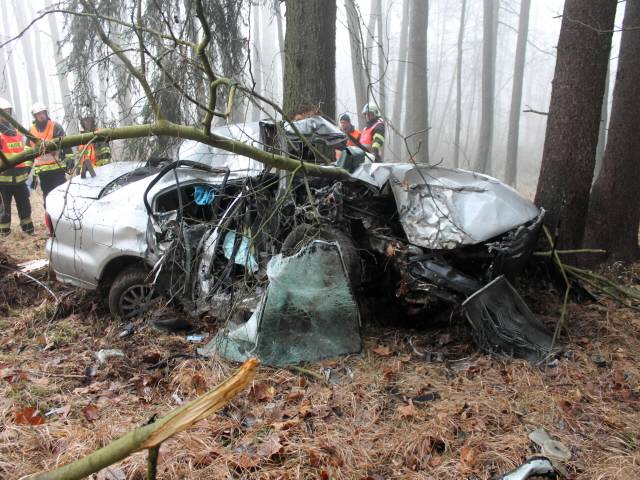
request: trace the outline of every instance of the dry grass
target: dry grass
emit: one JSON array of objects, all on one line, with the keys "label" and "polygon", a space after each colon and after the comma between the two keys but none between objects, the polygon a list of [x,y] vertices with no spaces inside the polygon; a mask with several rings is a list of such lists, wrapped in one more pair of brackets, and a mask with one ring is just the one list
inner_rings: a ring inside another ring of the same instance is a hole
[{"label": "dry grass", "polygon": [[[333,368],[337,382],[329,383],[293,371],[261,368],[251,391],[239,396],[229,407],[161,446],[159,479],[208,479],[217,478],[278,479],[309,478],[353,479],[378,478],[488,479],[517,465],[536,452],[526,435],[539,426],[573,450],[567,468],[575,479],[640,479],[640,414],[638,410],[640,371],[640,314],[611,304],[597,305],[571,305],[565,355],[557,366],[541,370],[521,361],[497,359],[480,354],[471,343],[463,325],[446,330],[413,331],[382,328],[367,331],[364,354],[306,367],[319,372],[324,367]],[[125,339],[118,336],[122,326],[110,321],[94,295],[56,287],[65,300],[60,318],[46,326],[51,302],[26,284],[15,282],[16,295],[31,295],[34,303],[11,302],[0,322],[0,478],[16,478],[67,463],[86,454],[148,420],[154,414],[162,415],[220,382],[235,367],[220,361],[174,356],[195,354],[195,346],[180,336],[146,328]],[[93,352],[105,348],[119,348],[127,355],[98,368],[95,378],[86,377],[86,369],[95,363]],[[132,479],[144,479],[145,455],[139,453],[115,466]],[[34,406],[42,414],[53,411],[40,426],[17,424],[15,412]],[[558,314],[559,304],[548,297],[534,308],[551,320]],[[444,362],[430,363],[415,353],[407,338],[411,337],[414,347],[443,353]],[[3,250],[23,260],[30,256],[16,245],[3,241]],[[408,404],[407,400],[431,392],[440,395],[435,400]],[[380,344],[389,348],[389,357],[373,352]],[[215,332],[215,326],[202,322],[199,331]],[[89,405],[97,407],[97,418],[86,413]],[[607,362],[599,367],[592,359],[597,354]],[[149,368],[163,359],[169,359],[165,367]],[[625,274],[629,282],[637,278],[633,272]],[[446,333],[454,339],[447,344]]]}]

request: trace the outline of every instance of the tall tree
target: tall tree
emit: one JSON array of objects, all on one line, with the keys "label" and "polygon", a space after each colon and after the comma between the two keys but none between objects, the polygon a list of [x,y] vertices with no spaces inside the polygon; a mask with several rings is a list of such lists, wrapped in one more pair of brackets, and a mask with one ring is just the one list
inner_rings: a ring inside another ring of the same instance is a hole
[{"label": "tall tree", "polygon": [[601,115],[601,119],[599,127],[598,140],[596,151],[596,161],[594,171],[594,181],[598,177],[601,171],[604,156],[607,137],[606,133],[608,120],[608,108],[610,84],[610,60],[608,66],[605,83],[605,88],[602,105]]},{"label": "tall tree", "polygon": [[[409,34],[409,8],[411,3],[408,1],[403,1],[400,34],[400,39],[397,57],[398,67],[396,75],[395,88],[391,91],[396,93],[393,96],[392,124],[398,130],[402,129],[401,117],[406,97],[405,93],[406,75],[406,65],[408,60],[407,53],[407,46]],[[400,135],[395,131],[392,140],[393,148],[396,154],[400,156],[399,161],[403,156],[403,147]]]},{"label": "tall tree", "polygon": [[517,176],[517,163],[519,136],[520,117],[521,111],[524,71],[528,33],[529,16],[531,0],[521,0],[514,70],[512,93],[509,121],[506,162],[505,181],[512,186],[516,186]]},{"label": "tall tree", "polygon": [[[262,48],[260,30],[260,3],[251,4],[252,15],[251,13],[252,31],[252,36],[250,44],[251,52],[251,75],[254,89],[258,94],[263,94],[263,80],[262,82],[263,73],[261,49]],[[251,121],[258,121],[261,116],[261,112],[256,104],[253,106],[251,117]]]},{"label": "tall tree", "polygon": [[[33,45],[31,41],[31,33],[29,30],[22,38],[22,49],[25,62],[28,84],[28,88],[31,94],[31,103],[41,99],[38,91],[39,79],[33,55]],[[16,18],[27,19],[24,6],[21,1],[13,1],[13,7]],[[2,16],[5,17],[7,16],[5,11]],[[21,29],[25,25],[20,25]]]},{"label": "tall tree", "polygon": [[457,168],[460,166],[460,138],[461,128],[462,106],[462,73],[463,45],[465,24],[466,10],[466,0],[461,0],[461,7],[460,22],[458,31],[457,52],[456,77],[456,121],[455,128],[454,151],[454,167]]},{"label": "tall tree", "polygon": [[404,129],[404,134],[410,137],[407,141],[410,155],[419,163],[428,163],[429,140],[427,69],[427,42],[428,0],[411,0],[411,10],[410,29],[408,47],[407,78],[407,111]]},{"label": "tall tree", "polygon": [[385,74],[387,66],[387,57],[385,52],[386,38],[386,31],[383,13],[383,4],[382,0],[375,0],[376,16],[377,48],[377,80],[379,96],[378,102],[383,114],[386,115],[386,85]]},{"label": "tall tree", "polygon": [[360,24],[360,17],[356,5],[355,0],[345,0],[345,6],[347,17],[347,23],[349,35],[352,71],[356,101],[356,111],[358,111],[368,102],[367,91],[367,85],[368,79],[365,70],[362,43],[362,34]]},{"label": "tall tree", "polygon": [[[69,85],[68,76],[64,70],[64,60],[61,53],[60,44],[60,36],[56,19],[54,15],[48,15],[47,17],[56,67],[56,74],[62,99],[65,116],[66,132],[70,134],[78,132],[78,129],[75,120],[76,118],[74,106],[71,97]],[[47,0],[46,4],[47,10],[52,8],[51,0]]]},{"label": "tall tree", "polygon": [[279,56],[281,68],[281,81],[284,77],[284,57],[283,59],[284,51],[284,39],[282,22],[282,18],[280,6],[280,0],[273,0],[274,14],[276,21],[278,42],[279,52]]},{"label": "tall tree", "polygon": [[557,50],[557,57],[540,174],[535,201],[547,211],[546,223],[554,228],[560,226],[559,245],[563,248],[573,248],[581,245],[584,232],[594,168],[599,124],[617,0],[566,0]]},{"label": "tall tree", "polygon": [[[43,60],[43,48],[40,31],[37,29],[32,29],[28,35],[31,35],[35,44],[35,49],[28,55],[33,55],[35,58],[41,93],[40,99],[48,106],[51,108],[49,93],[49,87],[53,80],[53,72],[50,72]],[[25,4],[29,18],[35,18],[32,2],[25,2]]]},{"label": "tall tree", "polygon": [[496,58],[498,13],[498,0],[483,0],[483,43],[482,66],[482,101],[481,118],[477,157],[474,169],[484,173],[490,172],[490,158],[493,140],[494,120],[495,85]]},{"label": "tall tree", "polygon": [[609,258],[631,260],[637,258],[640,252],[638,246],[638,233],[640,225],[640,197],[637,192],[640,181],[640,132],[638,126],[640,115],[640,26],[640,0],[627,0],[624,17],[617,72],[614,86],[611,115],[607,142],[601,174],[594,183],[591,193],[585,239],[587,245],[606,249]]},{"label": "tall tree", "polygon": [[[16,71],[16,63],[14,55],[7,55],[7,68],[9,76],[9,82],[11,86],[12,97],[11,100],[14,107],[16,117],[24,122],[25,119],[31,119],[31,115],[25,116],[26,108],[23,109],[22,102],[22,98],[21,94],[24,89],[24,82],[18,83]],[[7,14],[8,6],[5,9],[4,15],[1,15],[4,34],[8,36],[11,35],[10,15]]]},{"label": "tall tree", "polygon": [[332,119],[335,115],[335,60],[336,0],[286,0],[285,63],[284,94],[283,108],[286,114],[291,115],[302,110],[318,109]]}]

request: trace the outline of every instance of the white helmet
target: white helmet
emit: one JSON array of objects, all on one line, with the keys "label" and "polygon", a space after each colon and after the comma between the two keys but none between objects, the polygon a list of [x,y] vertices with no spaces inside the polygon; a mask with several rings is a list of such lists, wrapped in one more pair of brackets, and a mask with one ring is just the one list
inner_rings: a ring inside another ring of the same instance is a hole
[{"label": "white helmet", "polygon": [[31,113],[34,115],[40,112],[44,111],[48,111],[48,110],[47,106],[43,103],[38,101],[33,104],[31,108]]},{"label": "white helmet", "polygon": [[0,109],[6,110],[7,109],[12,109],[13,107],[13,106],[7,99],[0,97]]},{"label": "white helmet", "polygon": [[376,116],[380,116],[380,112],[378,106],[374,103],[367,103],[363,108],[361,114],[371,113],[375,115]]}]

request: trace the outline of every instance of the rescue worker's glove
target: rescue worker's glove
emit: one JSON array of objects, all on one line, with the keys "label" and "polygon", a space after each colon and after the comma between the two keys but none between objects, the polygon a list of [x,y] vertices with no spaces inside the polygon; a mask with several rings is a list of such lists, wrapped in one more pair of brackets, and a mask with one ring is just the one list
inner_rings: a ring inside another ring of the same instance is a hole
[{"label": "rescue worker's glove", "polygon": [[38,185],[38,178],[37,176],[33,176],[32,181],[30,186],[31,190],[36,190],[36,189]]},{"label": "rescue worker's glove", "polygon": [[66,165],[66,173],[72,175],[74,174],[75,166],[75,161],[73,158],[69,157],[67,160]]}]

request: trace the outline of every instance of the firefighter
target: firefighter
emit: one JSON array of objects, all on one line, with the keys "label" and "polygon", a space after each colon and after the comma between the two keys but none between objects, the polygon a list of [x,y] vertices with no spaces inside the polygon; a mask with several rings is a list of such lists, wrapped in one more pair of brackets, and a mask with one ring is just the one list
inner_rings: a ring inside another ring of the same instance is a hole
[{"label": "firefighter", "polygon": [[363,108],[362,113],[365,117],[366,125],[361,134],[360,139],[361,144],[368,149],[368,151],[374,154],[376,162],[381,162],[383,153],[382,149],[385,139],[385,125],[378,108],[374,103],[368,103]]},{"label": "firefighter", "polygon": [[[2,203],[0,207],[0,236],[6,236],[10,234],[11,220],[11,207],[12,199],[15,199],[16,206],[22,231],[30,235],[34,233],[34,228],[31,217],[31,208],[29,196],[29,190],[26,183],[32,167],[33,161],[29,160],[0,173],[0,194]],[[0,118],[0,148],[4,156],[9,159],[13,156],[23,151],[25,147],[23,136],[9,123]],[[13,107],[8,100],[0,97],[0,108],[11,115]]]},{"label": "firefighter", "polygon": [[[65,160],[65,151],[61,150],[43,154],[35,159],[35,174],[39,180],[45,205],[46,207],[46,197],[48,193],[60,185],[66,182],[66,178],[65,174],[67,167]],[[47,106],[40,102],[35,102],[31,108],[31,112],[34,118],[30,131],[31,134],[41,140],[49,140],[55,138],[63,137],[65,133],[61,125],[49,118]],[[35,189],[37,184],[35,181],[31,188]],[[28,141],[29,146],[32,143]]]},{"label": "firefighter", "polygon": [[[107,164],[111,162],[111,150],[108,142],[92,142],[86,145],[79,145],[76,150],[75,154],[76,160],[76,168],[79,169],[81,177],[85,179],[87,168],[91,172],[92,176],[96,175],[92,168],[89,168],[89,164],[92,167],[99,167]],[[98,129],[93,115],[88,115],[80,119],[80,133],[92,132]]]},{"label": "firefighter", "polygon": [[[353,141],[359,141],[361,132],[355,128],[351,122],[350,116],[346,112],[339,116],[339,127],[341,131],[348,135],[346,146],[357,146],[357,143]],[[336,160],[340,159],[342,153],[342,149],[337,149],[335,153],[336,153]]]},{"label": "firefighter", "polygon": [[354,126],[351,122],[350,116],[346,113],[343,113],[339,119],[340,130],[350,136],[347,142],[347,146],[354,146],[358,145],[351,139],[358,141],[360,140],[361,132],[357,129]]}]

